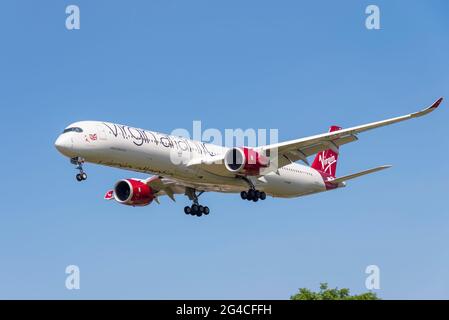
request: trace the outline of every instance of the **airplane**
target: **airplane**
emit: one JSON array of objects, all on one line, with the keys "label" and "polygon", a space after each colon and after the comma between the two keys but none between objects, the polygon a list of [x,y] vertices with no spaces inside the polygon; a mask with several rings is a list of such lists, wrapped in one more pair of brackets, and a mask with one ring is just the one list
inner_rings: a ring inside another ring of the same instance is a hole
[{"label": "airplane", "polygon": [[[266,199],[267,195],[282,198],[293,198],[337,189],[345,186],[348,180],[389,168],[390,164],[339,177],[335,176],[340,146],[358,140],[357,135],[365,131],[426,115],[435,110],[441,103],[444,98],[439,98],[430,106],[420,111],[406,115],[344,129],[338,126],[331,126],[328,132],[294,140],[274,144],[255,147],[225,147],[184,138],[112,123],[99,121],[87,121],[75,122],[64,129],[55,142],[56,149],[70,160],[79,172],[76,176],[77,181],[87,180],[87,175],[83,168],[85,162],[118,168],[154,175],[146,179],[127,178],[117,181],[112,189],[103,197],[107,200],[113,200],[120,204],[132,206],[146,206],[155,201],[160,204],[159,197],[166,196],[175,202],[175,195],[186,195],[193,204],[184,208],[184,214],[195,216],[209,215],[210,208],[199,204],[199,197],[205,192],[240,193],[241,199],[255,202]],[[307,157],[315,155],[314,160],[310,166]]]}]

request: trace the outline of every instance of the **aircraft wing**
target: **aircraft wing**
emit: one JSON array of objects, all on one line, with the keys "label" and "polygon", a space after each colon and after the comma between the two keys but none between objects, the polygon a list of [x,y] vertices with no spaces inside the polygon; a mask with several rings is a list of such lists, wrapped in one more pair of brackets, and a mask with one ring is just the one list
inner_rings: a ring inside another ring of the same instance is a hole
[{"label": "aircraft wing", "polygon": [[164,194],[168,196],[171,200],[175,201],[174,194],[176,193],[180,193],[179,186],[175,181],[165,178],[163,178],[159,176],[153,176],[149,178],[144,182],[153,190],[154,190],[156,196],[164,195]]},{"label": "aircraft wing", "polygon": [[441,97],[428,107],[420,111],[402,116],[397,117],[340,130],[316,135],[304,138],[284,142],[260,147],[254,149],[260,152],[264,152],[272,157],[277,153],[278,157],[278,163],[277,167],[281,167],[296,161],[301,160],[307,163],[307,157],[327,149],[335,149],[339,146],[357,140],[356,135],[362,132],[403,121],[423,116],[433,111],[439,106],[443,99]]}]

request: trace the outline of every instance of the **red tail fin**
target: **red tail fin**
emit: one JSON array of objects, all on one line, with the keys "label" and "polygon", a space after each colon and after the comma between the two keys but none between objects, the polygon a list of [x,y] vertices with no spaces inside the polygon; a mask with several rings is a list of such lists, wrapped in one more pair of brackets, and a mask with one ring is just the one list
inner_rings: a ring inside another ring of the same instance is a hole
[{"label": "red tail fin", "polygon": [[[325,150],[318,153],[315,158],[311,166],[313,168],[317,170],[325,173],[335,178],[336,172],[337,163],[338,155],[338,148],[336,145],[335,148]],[[336,126],[332,126],[329,128],[329,132],[341,130],[341,127]]]}]

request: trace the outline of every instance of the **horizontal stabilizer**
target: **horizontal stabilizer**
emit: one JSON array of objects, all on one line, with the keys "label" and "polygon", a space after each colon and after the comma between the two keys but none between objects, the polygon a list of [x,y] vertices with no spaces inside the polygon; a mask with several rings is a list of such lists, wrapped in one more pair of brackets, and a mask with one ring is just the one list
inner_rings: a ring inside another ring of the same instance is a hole
[{"label": "horizontal stabilizer", "polygon": [[345,176],[330,180],[327,182],[334,184],[338,184],[343,182],[349,180],[368,174],[372,173],[389,168],[392,166],[390,165],[384,165],[378,167],[363,171],[349,175]]}]

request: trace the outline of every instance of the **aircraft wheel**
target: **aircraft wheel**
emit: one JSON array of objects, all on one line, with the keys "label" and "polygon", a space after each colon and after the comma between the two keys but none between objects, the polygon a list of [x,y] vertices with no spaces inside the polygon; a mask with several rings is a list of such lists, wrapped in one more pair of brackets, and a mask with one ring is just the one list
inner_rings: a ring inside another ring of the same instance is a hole
[{"label": "aircraft wheel", "polygon": [[256,197],[255,197],[251,200],[254,202],[256,202],[260,199]]},{"label": "aircraft wheel", "polygon": [[208,207],[206,205],[204,208],[204,214],[207,215],[211,212],[210,211]]},{"label": "aircraft wheel", "polygon": [[248,193],[246,191],[242,191],[240,194],[242,199],[245,200],[248,198]]},{"label": "aircraft wheel", "polygon": [[83,179],[81,175],[82,174],[77,174],[76,176],[76,180],[80,182],[84,180]]},{"label": "aircraft wheel", "polygon": [[266,193],[262,191],[261,193],[260,191],[260,198],[261,200],[265,200],[266,198]]},{"label": "aircraft wheel", "polygon": [[81,175],[82,180],[87,180],[87,174],[83,172]]},{"label": "aircraft wheel", "polygon": [[199,206],[195,204],[193,204],[191,208],[191,212],[193,215],[197,214],[198,211],[199,213]]},{"label": "aircraft wheel", "polygon": [[191,207],[187,206],[183,208],[185,209],[184,210],[185,214],[190,215],[192,211]]},{"label": "aircraft wheel", "polygon": [[202,213],[204,212],[204,207],[201,205],[199,205],[199,212]]},{"label": "aircraft wheel", "polygon": [[255,197],[255,191],[251,189],[247,192],[247,199],[249,200],[253,200]]},{"label": "aircraft wheel", "polygon": [[256,190],[255,193],[255,198],[260,199],[261,192],[258,190]]}]

